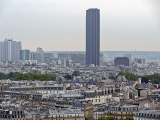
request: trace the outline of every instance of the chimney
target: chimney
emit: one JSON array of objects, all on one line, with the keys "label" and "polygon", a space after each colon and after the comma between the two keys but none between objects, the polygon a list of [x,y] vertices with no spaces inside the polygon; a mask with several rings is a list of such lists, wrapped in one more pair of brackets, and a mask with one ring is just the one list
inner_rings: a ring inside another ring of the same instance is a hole
[{"label": "chimney", "polygon": [[1,87],[2,91],[4,91],[5,87],[3,82],[2,84],[2,89]]},{"label": "chimney", "polygon": [[141,78],[138,78],[138,81],[140,85],[141,83]]}]

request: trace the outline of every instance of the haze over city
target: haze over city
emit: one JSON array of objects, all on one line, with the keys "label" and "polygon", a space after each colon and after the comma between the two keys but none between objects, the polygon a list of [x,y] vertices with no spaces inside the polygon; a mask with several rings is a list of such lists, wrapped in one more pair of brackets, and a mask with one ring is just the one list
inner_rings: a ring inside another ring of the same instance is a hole
[{"label": "haze over city", "polygon": [[138,51],[160,51],[159,43],[160,37],[160,8],[157,7],[160,5],[160,0],[102,0],[103,1],[95,0],[60,0],[54,1],[50,0],[46,1],[38,0],[30,1],[32,0],[0,0],[0,38],[2,42],[6,38],[12,38],[16,41],[22,41],[22,49],[29,49],[35,51],[38,46],[43,48],[46,51],[85,51],[85,28],[86,10],[89,8],[96,8],[100,9],[100,51],[112,51],[117,50],[122,51],[134,51],[135,49]]}]

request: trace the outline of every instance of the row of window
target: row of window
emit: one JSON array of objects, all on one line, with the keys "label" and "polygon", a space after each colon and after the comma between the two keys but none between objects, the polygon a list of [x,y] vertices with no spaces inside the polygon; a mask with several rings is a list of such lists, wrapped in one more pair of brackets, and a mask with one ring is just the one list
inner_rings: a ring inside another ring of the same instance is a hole
[{"label": "row of window", "polygon": [[13,88],[9,90],[13,91],[17,91],[30,90],[44,90],[42,89],[47,90],[52,90],[50,89],[55,90],[63,90],[63,87],[48,87],[50,88],[46,87],[34,87],[32,88]]},{"label": "row of window", "polygon": [[135,114],[139,116],[143,116],[148,117],[146,116],[151,117],[156,117],[160,118],[160,115],[155,114],[151,114],[141,113],[137,113]]}]

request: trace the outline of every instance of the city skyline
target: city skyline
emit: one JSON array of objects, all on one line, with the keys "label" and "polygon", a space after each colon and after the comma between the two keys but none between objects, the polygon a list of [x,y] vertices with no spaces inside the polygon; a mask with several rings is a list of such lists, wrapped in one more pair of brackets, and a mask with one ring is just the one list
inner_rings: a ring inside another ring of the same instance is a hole
[{"label": "city skyline", "polygon": [[118,1],[119,0],[111,1],[113,0],[103,1],[99,2],[98,0],[88,1],[81,0],[75,1],[70,0],[50,1],[43,1],[35,0],[34,2],[30,0],[26,1],[22,0],[9,1],[1,0],[0,3],[0,31],[1,33],[0,38],[2,42],[6,38],[12,38],[16,41],[21,41],[22,43],[23,49],[30,49],[31,51],[35,51],[37,47],[42,47],[46,51],[85,51],[85,10],[89,8],[99,8],[101,11],[101,37],[101,51],[127,51],[134,51],[135,49],[138,51],[160,51],[159,45],[160,35],[160,7],[159,9],[160,2],[157,0],[146,0],[124,1],[126,0]]}]

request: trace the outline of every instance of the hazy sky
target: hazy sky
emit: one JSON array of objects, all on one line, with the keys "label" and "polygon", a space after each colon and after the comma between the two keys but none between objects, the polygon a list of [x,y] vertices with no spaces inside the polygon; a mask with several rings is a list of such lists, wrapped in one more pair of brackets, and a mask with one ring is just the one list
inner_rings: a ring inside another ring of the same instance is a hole
[{"label": "hazy sky", "polygon": [[100,45],[101,51],[127,50],[131,51],[138,50],[160,51],[160,0],[0,0],[0,39],[1,41],[7,38],[12,38],[16,41],[22,41],[22,49],[29,49],[35,51],[37,47],[42,47],[44,51],[78,51],[82,50],[85,51],[85,16],[87,8],[96,8],[100,9]]}]

